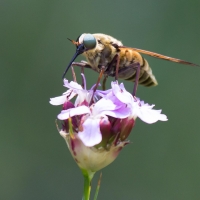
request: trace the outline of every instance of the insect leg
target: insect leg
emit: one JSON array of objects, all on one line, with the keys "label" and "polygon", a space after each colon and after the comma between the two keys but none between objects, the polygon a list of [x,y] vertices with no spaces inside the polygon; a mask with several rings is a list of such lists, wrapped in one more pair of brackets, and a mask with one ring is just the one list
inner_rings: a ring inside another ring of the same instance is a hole
[{"label": "insect leg", "polygon": [[113,73],[115,73],[116,75],[115,69],[116,71],[115,64],[116,60],[117,62],[117,58],[119,61],[119,56],[120,55],[116,54],[108,65],[107,67],[106,65],[106,71],[105,72],[108,76],[112,76],[113,78]]},{"label": "insect leg", "polygon": [[[104,74],[104,78],[102,84],[102,89],[105,90],[106,88],[106,84],[107,78],[111,73],[112,75],[114,70],[115,70],[115,79],[116,81],[118,78],[118,72],[117,74],[116,72],[117,71],[119,70],[115,69],[114,64],[117,60],[119,60],[119,56],[120,55],[116,54],[111,61],[106,67],[105,73]],[[118,65],[119,65],[119,61],[118,61]],[[116,77],[116,73],[117,75]]]},{"label": "insect leg", "polygon": [[139,63],[135,63],[137,64],[136,70],[136,74],[134,86],[133,91],[133,98],[136,94],[136,93],[138,85],[140,72],[140,64]]},{"label": "insect leg", "polygon": [[105,90],[106,90],[106,87],[107,75],[104,75],[104,78],[102,82],[102,89]]},{"label": "insect leg", "polygon": [[83,68],[87,68],[92,69],[92,67],[86,62],[74,62],[73,61],[72,66],[77,66]]},{"label": "insect leg", "polygon": [[105,69],[104,67],[103,67],[100,72],[99,75],[97,82],[94,88],[93,87],[93,92],[89,105],[92,105],[93,102],[94,94],[96,91],[102,77],[104,73]]},{"label": "insect leg", "polygon": [[[132,95],[135,96],[136,94],[137,89],[140,76],[140,64],[138,63],[133,63],[132,65],[124,67],[119,69],[118,74],[119,74],[119,78],[126,80],[129,80],[130,75],[133,76],[135,76],[134,82],[135,82]],[[133,81],[132,77],[131,80],[132,81]]]},{"label": "insect leg", "polygon": [[119,54],[116,54],[117,58],[116,56],[117,62],[116,67],[115,80],[119,80],[118,79],[119,65],[120,59]]}]

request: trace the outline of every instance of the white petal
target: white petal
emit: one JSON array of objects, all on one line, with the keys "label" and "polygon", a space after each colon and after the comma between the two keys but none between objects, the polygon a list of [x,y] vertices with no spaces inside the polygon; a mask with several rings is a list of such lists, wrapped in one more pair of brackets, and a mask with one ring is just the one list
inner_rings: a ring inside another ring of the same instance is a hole
[{"label": "white petal", "polygon": [[137,114],[138,117],[143,121],[150,124],[157,122],[158,120],[162,121],[166,121],[168,120],[166,115],[162,114],[160,114],[161,112],[161,110],[156,110],[148,109],[141,107],[141,109],[138,109]]},{"label": "white petal", "polygon": [[49,103],[53,105],[61,105],[65,103],[66,99],[66,95],[62,95],[64,96],[53,97],[55,98],[50,98],[50,99]]},{"label": "white petal", "polygon": [[64,93],[62,94],[66,96],[68,100],[70,100],[75,96],[78,94],[71,89],[69,89]]},{"label": "white petal", "polygon": [[95,145],[100,143],[102,139],[102,135],[101,134],[99,125],[100,119],[96,119],[88,118],[83,124],[83,131],[78,133],[79,138],[81,139],[85,146],[91,147]]},{"label": "white petal", "polygon": [[77,90],[83,89],[81,85],[76,82],[72,81],[69,83],[69,81],[65,79],[64,80],[64,86],[71,89],[75,90],[79,89]]},{"label": "white petal", "polygon": [[75,106],[79,105],[83,102],[85,101],[89,103],[92,96],[92,93],[87,91],[88,90],[85,90],[81,89],[83,90],[78,90],[76,91],[78,95],[76,99],[74,104]]},{"label": "white petal", "polygon": [[90,109],[87,107],[83,105],[84,106],[78,106],[80,107],[73,108],[66,110],[62,110],[60,114],[56,117],[58,117],[58,119],[62,120],[69,119],[67,118],[72,117],[76,115],[80,115],[90,113]]}]

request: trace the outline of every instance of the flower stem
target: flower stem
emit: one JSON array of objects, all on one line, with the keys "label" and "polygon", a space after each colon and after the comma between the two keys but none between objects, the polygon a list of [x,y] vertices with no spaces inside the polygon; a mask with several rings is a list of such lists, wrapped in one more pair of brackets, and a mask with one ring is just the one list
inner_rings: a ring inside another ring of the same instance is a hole
[{"label": "flower stem", "polygon": [[82,171],[84,178],[84,191],[82,200],[89,200],[90,198],[91,185],[91,181],[95,173],[96,172],[89,172],[83,169],[80,170]]},{"label": "flower stem", "polygon": [[98,195],[100,187],[102,175],[102,172],[101,172],[98,182],[95,194],[94,199],[95,200],[97,200]]}]

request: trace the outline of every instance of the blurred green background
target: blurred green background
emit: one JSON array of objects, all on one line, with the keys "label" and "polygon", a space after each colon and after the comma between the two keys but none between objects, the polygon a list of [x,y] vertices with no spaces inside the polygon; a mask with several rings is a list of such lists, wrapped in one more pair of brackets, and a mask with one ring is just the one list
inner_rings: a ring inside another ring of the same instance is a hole
[{"label": "blurred green background", "polygon": [[[81,33],[103,33],[111,35],[122,41],[124,45],[152,51],[200,64],[200,0],[185,1],[166,0],[162,1],[154,0],[149,1],[129,0],[120,1],[110,0],[94,1],[50,0],[1,0],[0,13],[1,32],[0,43],[0,84],[1,90],[0,101],[1,105],[0,132],[0,199],[6,200],[65,199],[81,199],[83,188],[83,179],[80,171],[70,154],[64,141],[57,132],[54,121],[61,108],[51,106],[48,101],[50,97],[58,96],[65,91],[61,78],[63,71],[75,52],[75,48],[66,38],[76,39]],[[148,61],[159,83],[158,87],[150,88],[139,86],[137,96],[149,103],[154,104],[168,116],[169,121],[148,125],[138,119],[135,127],[129,138],[132,142],[120,154],[116,161],[103,170],[103,177],[98,200],[106,199],[127,200],[195,200],[200,199],[200,105],[200,86],[200,68],[182,65],[144,56]],[[97,79],[98,74],[92,71],[85,70],[89,88]],[[127,90],[132,91],[133,83],[125,83]],[[96,186],[98,173],[92,185]],[[71,80],[71,73],[67,73],[67,78]],[[76,60],[82,60],[81,56]],[[76,75],[79,76],[79,68]]]}]

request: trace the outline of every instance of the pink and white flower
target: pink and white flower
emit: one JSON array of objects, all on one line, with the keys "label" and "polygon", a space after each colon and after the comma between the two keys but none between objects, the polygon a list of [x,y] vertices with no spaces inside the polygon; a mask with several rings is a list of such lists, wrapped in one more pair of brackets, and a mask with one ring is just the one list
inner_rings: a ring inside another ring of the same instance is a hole
[{"label": "pink and white flower", "polygon": [[[134,127],[136,118],[138,117],[143,121],[149,124],[159,121],[167,121],[166,115],[161,114],[161,110],[153,110],[154,105],[145,104],[144,102],[134,97],[128,92],[126,90],[123,84],[119,85],[117,81],[111,83],[111,89],[104,91],[99,90],[95,91],[93,89],[87,90],[77,83],[76,82],[64,80],[64,86],[68,88],[68,89],[62,96],[51,98],[50,103],[53,105],[63,105],[63,109],[59,115],[58,113],[58,119],[63,121],[62,129],[59,131],[61,135],[66,141],[70,152],[81,169],[83,169],[94,172],[104,167],[113,162],[121,150],[129,141],[126,140],[132,129]],[[74,104],[70,101],[76,96],[75,102]],[[83,74],[84,85],[87,85]],[[70,124],[72,128],[70,130]]]}]

